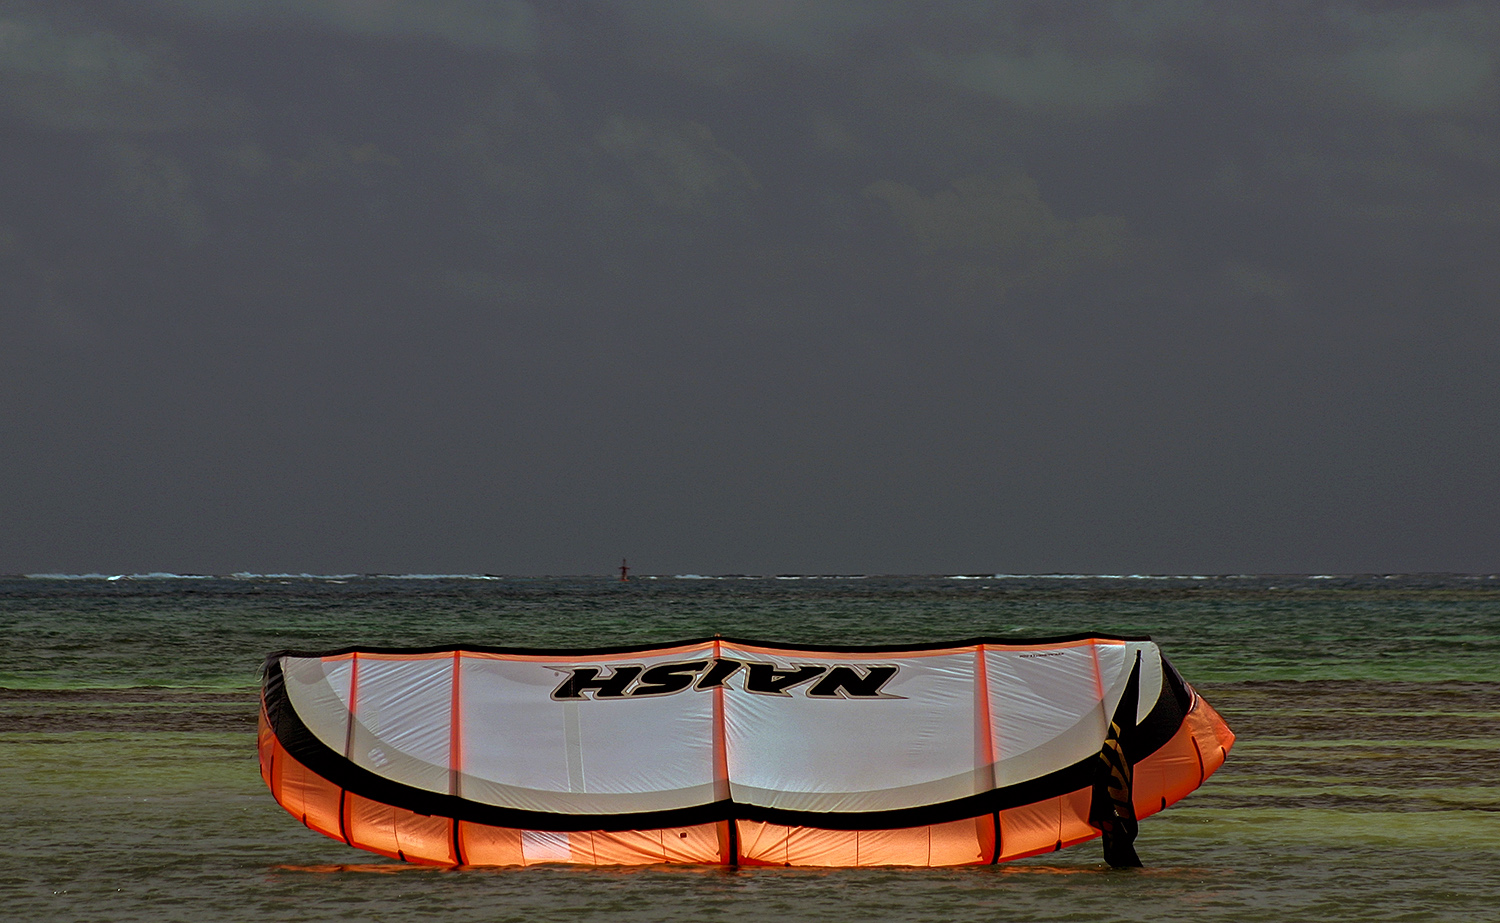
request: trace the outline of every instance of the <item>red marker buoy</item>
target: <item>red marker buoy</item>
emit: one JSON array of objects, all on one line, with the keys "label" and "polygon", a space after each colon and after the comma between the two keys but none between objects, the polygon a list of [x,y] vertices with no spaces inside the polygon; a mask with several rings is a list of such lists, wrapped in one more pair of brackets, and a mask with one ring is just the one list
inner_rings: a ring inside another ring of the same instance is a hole
[{"label": "red marker buoy", "polygon": [[629,570],[628,565],[626,560],[622,558],[622,562],[620,566],[620,576],[619,578],[621,582],[628,582],[629,578],[628,574]]}]

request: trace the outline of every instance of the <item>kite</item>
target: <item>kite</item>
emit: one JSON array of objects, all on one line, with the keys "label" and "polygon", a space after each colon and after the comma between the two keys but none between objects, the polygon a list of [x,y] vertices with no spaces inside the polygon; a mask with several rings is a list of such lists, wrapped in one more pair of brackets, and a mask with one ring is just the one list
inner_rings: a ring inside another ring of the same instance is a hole
[{"label": "kite", "polygon": [[561,650],[474,647],[276,652],[265,661],[259,736],[261,774],[277,802],[310,828],[354,846],[413,863],[454,866],[707,864],[737,866],[945,866],[997,863],[1060,849],[1099,837],[1111,866],[1140,865],[1133,846],[1139,820],[1187,796],[1223,763],[1235,737],[1223,720],[1182,678],[1149,638],[1089,634],[1029,641],[982,639],[894,647],[789,645],[717,637],[656,646]]}]

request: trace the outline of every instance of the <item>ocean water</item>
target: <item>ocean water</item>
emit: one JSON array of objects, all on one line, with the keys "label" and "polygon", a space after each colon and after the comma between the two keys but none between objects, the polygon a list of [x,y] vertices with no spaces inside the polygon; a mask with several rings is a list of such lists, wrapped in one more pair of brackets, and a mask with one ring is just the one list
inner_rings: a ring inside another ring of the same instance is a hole
[{"label": "ocean water", "polygon": [[[0,903],[11,920],[270,920],[491,921],[720,919],[889,920],[1500,921],[1500,578],[1487,576],[650,578],[309,577],[150,577],[0,577]],[[1149,634],[1240,736],[1226,766],[1183,802],[1143,822],[1137,846],[1146,869],[1108,870],[1096,842],[998,867],[931,870],[643,869],[428,869],[389,861],[308,831],[273,801],[259,779],[254,740],[260,663],[269,651],[367,645],[581,646],[656,642],[718,634],[787,642],[894,643],[992,636],[1032,637],[1083,631]]]}]

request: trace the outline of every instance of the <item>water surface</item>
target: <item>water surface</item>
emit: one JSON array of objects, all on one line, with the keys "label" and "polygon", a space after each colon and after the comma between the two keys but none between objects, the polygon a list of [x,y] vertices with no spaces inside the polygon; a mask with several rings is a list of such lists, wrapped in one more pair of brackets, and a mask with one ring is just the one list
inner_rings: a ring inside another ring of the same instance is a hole
[{"label": "water surface", "polygon": [[[1500,920],[1500,580],[1484,577],[975,578],[673,579],[639,580],[245,576],[240,578],[0,579],[0,788],[8,834],[0,859],[0,898],[14,920],[659,920],[667,918],[818,920]],[[937,870],[425,869],[385,860],[308,831],[276,805],[260,783],[253,746],[259,665],[270,650],[372,645],[578,646],[656,642],[718,633],[786,642],[893,643],[989,636],[1028,637],[1079,631],[1149,634],[1240,735],[1227,765],[1186,801],[1144,822],[1138,845],[1146,870],[1109,871],[1095,843],[995,868]]]}]

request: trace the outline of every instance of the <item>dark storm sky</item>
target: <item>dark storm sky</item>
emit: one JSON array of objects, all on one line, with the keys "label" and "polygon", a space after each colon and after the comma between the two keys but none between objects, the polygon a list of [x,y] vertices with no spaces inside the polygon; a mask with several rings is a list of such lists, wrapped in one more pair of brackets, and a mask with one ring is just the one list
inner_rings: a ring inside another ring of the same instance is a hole
[{"label": "dark storm sky", "polygon": [[605,573],[625,555],[643,573],[1500,571],[1500,4],[1477,3],[941,2],[862,0],[120,0],[0,2],[0,572],[181,571]]}]

